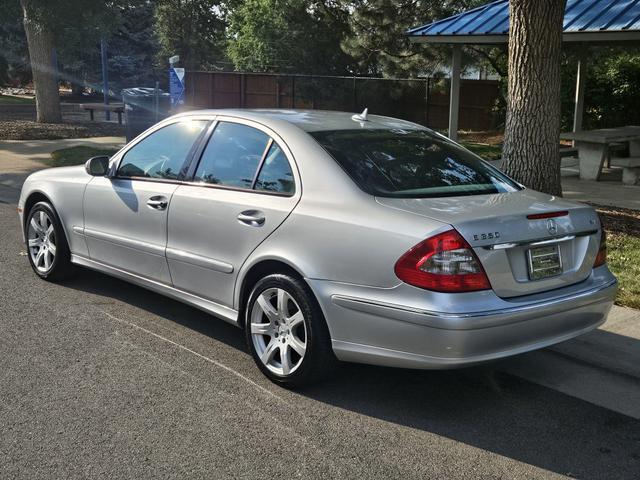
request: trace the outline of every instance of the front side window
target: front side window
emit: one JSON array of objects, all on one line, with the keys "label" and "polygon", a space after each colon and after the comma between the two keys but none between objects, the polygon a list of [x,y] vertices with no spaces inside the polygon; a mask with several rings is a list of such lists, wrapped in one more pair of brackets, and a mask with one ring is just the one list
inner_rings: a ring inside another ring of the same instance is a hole
[{"label": "front side window", "polygon": [[188,155],[195,142],[207,124],[206,120],[184,120],[164,127],[150,134],[126,152],[121,161],[116,175],[123,177],[145,177],[165,179],[177,179]]},{"label": "front side window", "polygon": [[294,182],[292,170],[284,153],[278,145],[273,142],[266,156],[255,185],[255,189],[259,190],[290,194],[294,193]]},{"label": "front side window", "polygon": [[520,187],[499,171],[484,162],[467,150],[440,136],[425,130],[383,129],[320,131],[310,133],[331,155],[362,190],[372,195],[387,197],[410,198],[477,195],[518,191]]},{"label": "front side window", "polygon": [[195,174],[195,181],[238,188],[252,188],[254,176],[269,141],[269,136],[259,130],[245,125],[226,122],[220,122],[216,127],[203,154]]}]

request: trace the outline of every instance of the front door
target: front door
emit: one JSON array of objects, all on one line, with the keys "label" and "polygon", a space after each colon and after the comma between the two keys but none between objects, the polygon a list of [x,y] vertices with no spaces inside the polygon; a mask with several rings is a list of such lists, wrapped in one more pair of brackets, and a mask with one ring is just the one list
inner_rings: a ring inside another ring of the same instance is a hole
[{"label": "front door", "polygon": [[296,188],[293,165],[282,147],[270,137],[266,131],[255,125],[224,121],[218,123],[204,151],[190,185],[181,185],[174,193],[169,211],[167,257],[173,282],[176,287],[226,306],[232,307],[234,285],[238,271],[251,252],[285,220],[300,198],[300,187]]},{"label": "front door", "polygon": [[116,160],[118,167],[114,177],[94,177],[88,185],[84,197],[84,232],[91,259],[169,285],[171,281],[165,256],[168,208],[184,165],[207,123],[204,119],[174,122],[154,131],[128,149]]}]

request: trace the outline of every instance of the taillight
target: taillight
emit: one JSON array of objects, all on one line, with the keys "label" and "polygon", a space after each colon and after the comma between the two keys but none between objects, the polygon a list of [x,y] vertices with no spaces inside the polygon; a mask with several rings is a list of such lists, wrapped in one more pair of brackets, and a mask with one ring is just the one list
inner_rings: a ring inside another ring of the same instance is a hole
[{"label": "taillight", "polygon": [[456,230],[452,229],[429,238],[418,244],[405,253],[395,264],[395,274],[403,281],[411,285],[430,290],[449,293],[466,292],[490,289],[491,287],[489,280],[477,257],[467,242]]},{"label": "taillight", "polygon": [[594,268],[604,265],[606,263],[607,255],[606,233],[604,229],[601,229],[601,235],[599,249],[594,264]]}]

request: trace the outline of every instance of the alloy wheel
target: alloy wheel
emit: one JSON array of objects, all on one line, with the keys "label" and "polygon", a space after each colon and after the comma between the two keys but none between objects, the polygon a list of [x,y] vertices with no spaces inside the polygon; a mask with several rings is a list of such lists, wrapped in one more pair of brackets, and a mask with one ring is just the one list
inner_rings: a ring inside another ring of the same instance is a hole
[{"label": "alloy wheel", "polygon": [[35,268],[40,272],[45,273],[49,271],[54,261],[57,249],[54,226],[50,217],[44,210],[37,210],[30,218],[28,229],[28,244],[29,254]]},{"label": "alloy wheel", "polygon": [[270,371],[279,375],[289,375],[299,368],[304,359],[307,348],[307,332],[303,313],[295,299],[285,290],[280,288],[269,288],[262,292],[253,304],[250,317],[250,329],[252,341],[259,359]]}]

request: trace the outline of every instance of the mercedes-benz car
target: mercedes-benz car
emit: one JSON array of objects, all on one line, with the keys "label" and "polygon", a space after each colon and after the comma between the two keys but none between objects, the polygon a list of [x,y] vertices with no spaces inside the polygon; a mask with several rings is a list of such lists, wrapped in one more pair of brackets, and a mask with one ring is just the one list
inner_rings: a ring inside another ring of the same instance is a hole
[{"label": "mercedes-benz car", "polygon": [[248,348],[261,372],[277,383],[294,386],[320,379],[340,360],[388,366],[424,369],[462,367],[541,348],[588,332],[605,321],[616,292],[616,279],[607,268],[605,236],[598,217],[592,207],[528,189],[459,145],[429,129],[407,121],[368,114],[283,110],[207,110],[178,114],[155,125],[110,157],[93,157],[82,166],[42,170],[27,177],[18,205],[30,264],[36,274],[46,280],[61,280],[79,266],[98,270],[193,305],[244,329]]}]

